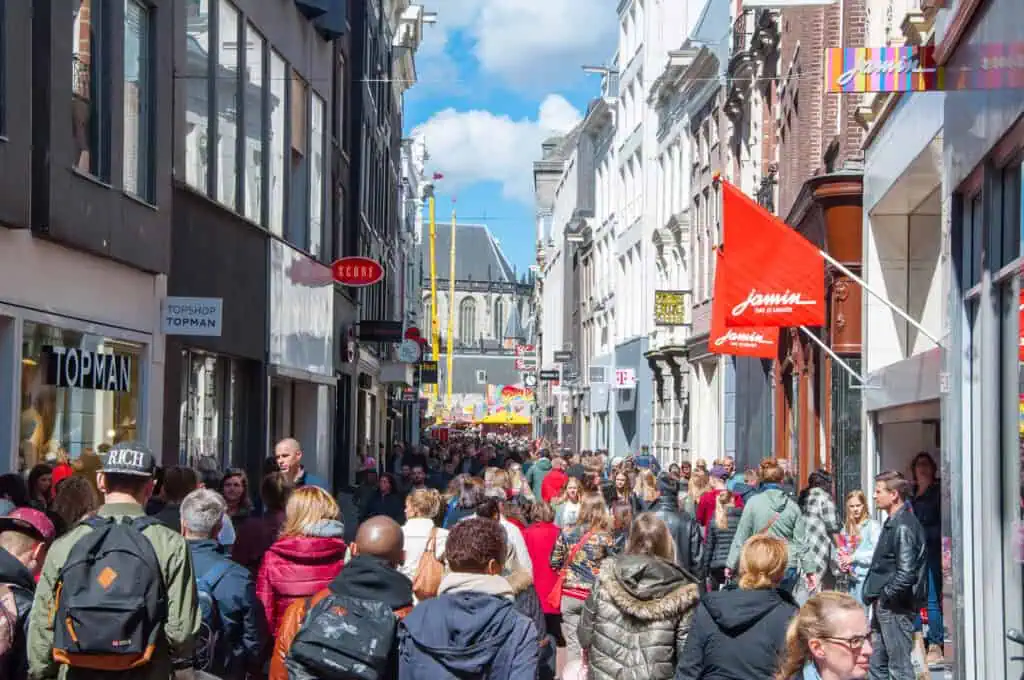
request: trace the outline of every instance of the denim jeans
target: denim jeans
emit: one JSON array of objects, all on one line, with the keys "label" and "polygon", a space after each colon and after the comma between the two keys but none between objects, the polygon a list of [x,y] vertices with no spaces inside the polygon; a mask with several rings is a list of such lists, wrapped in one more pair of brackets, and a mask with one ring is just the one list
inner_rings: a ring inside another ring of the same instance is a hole
[{"label": "denim jeans", "polygon": [[875,680],[902,680],[915,680],[916,675],[911,658],[913,650],[913,637],[916,613],[908,611],[904,612],[892,611],[877,603],[873,607],[873,614],[871,626],[873,651],[870,661],[870,670],[869,679]]},{"label": "denim jeans", "polygon": [[927,611],[928,615],[928,627],[925,641],[928,646],[935,645],[942,647],[945,641],[945,633],[942,606],[942,589],[943,583],[941,555],[934,555],[929,550],[926,567],[928,586]]}]

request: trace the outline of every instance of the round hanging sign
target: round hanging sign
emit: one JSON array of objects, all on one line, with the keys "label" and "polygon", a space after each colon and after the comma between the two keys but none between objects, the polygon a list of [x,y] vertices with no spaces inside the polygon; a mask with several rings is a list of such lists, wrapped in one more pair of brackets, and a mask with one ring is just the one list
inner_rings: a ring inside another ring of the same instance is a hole
[{"label": "round hanging sign", "polygon": [[334,281],[345,286],[360,287],[370,286],[380,281],[384,275],[384,269],[380,263],[370,258],[354,256],[339,259],[333,262],[331,266]]},{"label": "round hanging sign", "polygon": [[422,347],[418,341],[411,339],[405,339],[398,345],[398,358],[400,362],[413,364],[419,362],[422,357]]}]

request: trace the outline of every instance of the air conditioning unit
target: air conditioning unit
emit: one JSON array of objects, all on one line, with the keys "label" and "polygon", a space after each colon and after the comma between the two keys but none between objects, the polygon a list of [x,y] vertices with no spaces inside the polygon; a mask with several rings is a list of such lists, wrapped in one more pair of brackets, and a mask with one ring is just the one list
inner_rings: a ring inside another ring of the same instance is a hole
[{"label": "air conditioning unit", "polygon": [[607,375],[608,367],[604,366],[590,366],[588,372],[588,384],[607,383],[608,381]]}]

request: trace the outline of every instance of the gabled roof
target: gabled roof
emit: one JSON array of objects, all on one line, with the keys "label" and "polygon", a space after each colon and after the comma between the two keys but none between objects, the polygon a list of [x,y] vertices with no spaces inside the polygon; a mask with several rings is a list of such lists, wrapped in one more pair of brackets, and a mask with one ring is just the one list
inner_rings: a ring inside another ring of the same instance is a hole
[{"label": "gabled roof", "polygon": [[[455,281],[465,281],[507,283],[516,283],[516,273],[486,225],[457,224],[455,233],[456,261]],[[451,234],[452,229],[450,224],[437,223],[436,228],[435,253],[437,278],[445,280],[449,279],[450,269]],[[426,276],[430,269],[429,224],[424,224],[422,256],[423,270]]]}]

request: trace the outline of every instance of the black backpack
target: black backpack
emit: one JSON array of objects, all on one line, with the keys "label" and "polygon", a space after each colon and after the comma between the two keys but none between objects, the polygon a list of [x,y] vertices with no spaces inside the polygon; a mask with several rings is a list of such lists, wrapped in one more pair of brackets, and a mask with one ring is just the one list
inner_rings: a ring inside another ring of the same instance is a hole
[{"label": "black backpack", "polygon": [[166,615],[166,596],[159,562],[152,544],[141,532],[146,528],[160,523],[152,517],[91,518],[83,522],[92,529],[77,540],[58,576],[55,593],[55,606],[53,656],[58,663],[83,669],[118,671],[143,666],[151,661]]},{"label": "black backpack", "polygon": [[397,633],[398,618],[390,607],[380,602],[347,597],[331,592],[309,610],[291,645],[286,662],[290,680],[309,679],[382,680],[389,677]]}]

